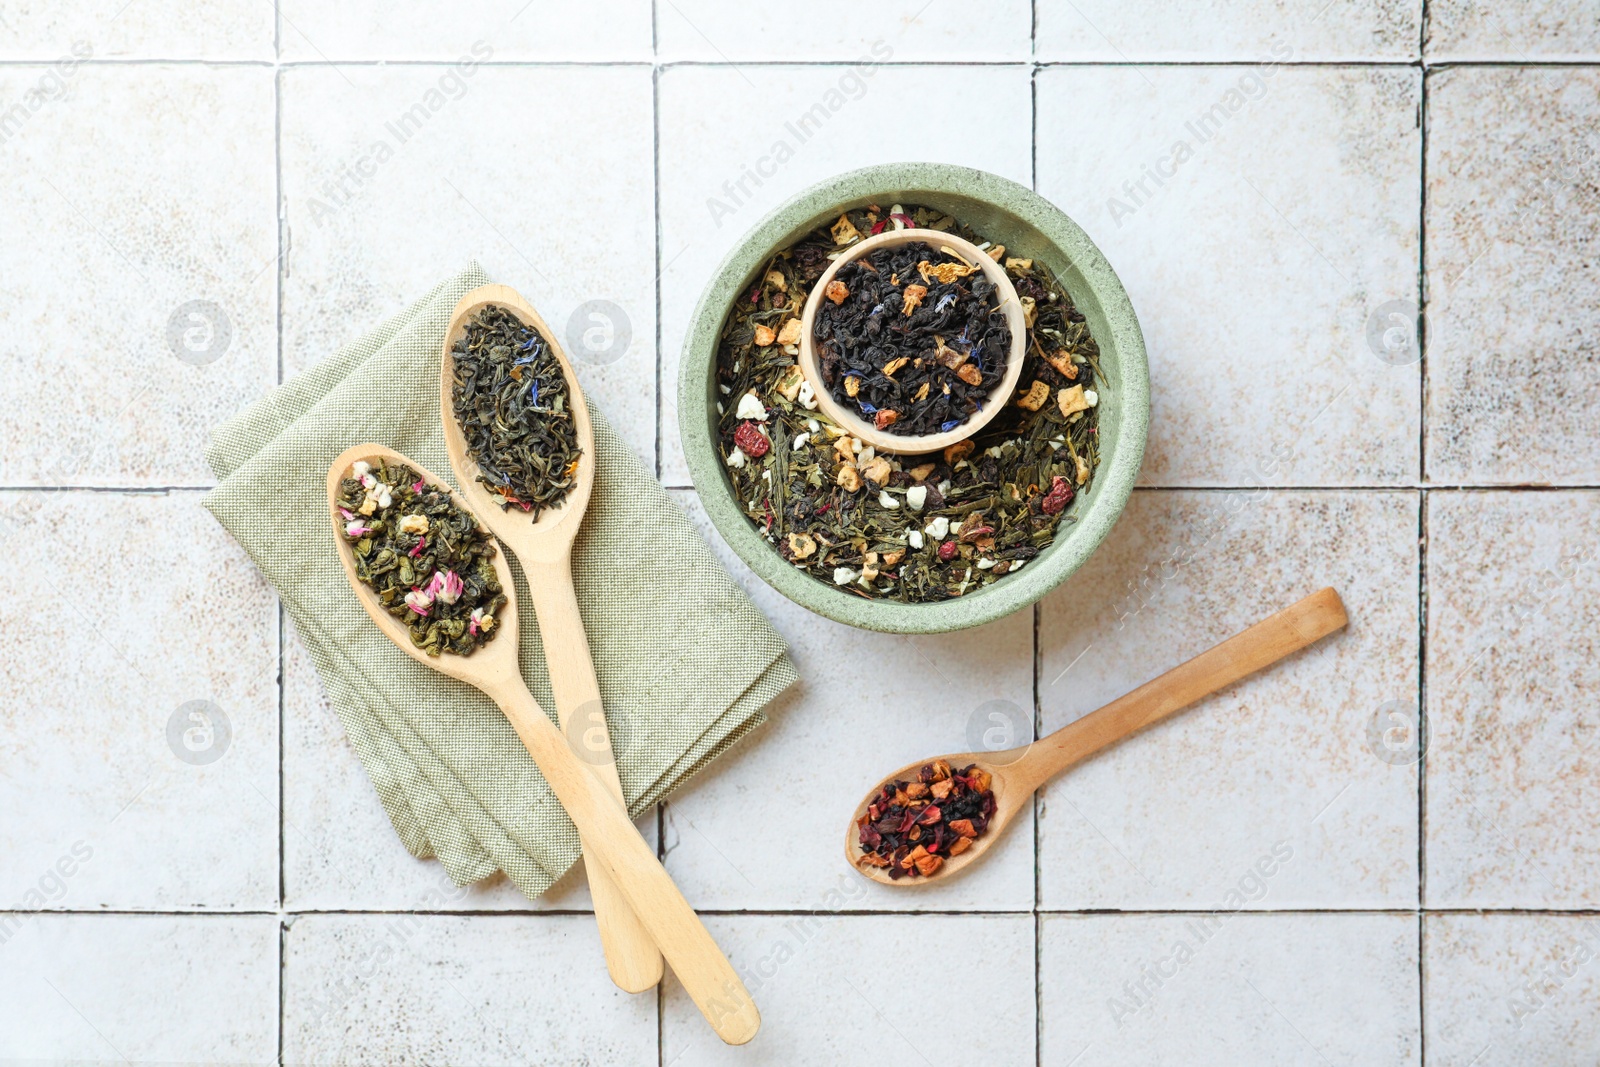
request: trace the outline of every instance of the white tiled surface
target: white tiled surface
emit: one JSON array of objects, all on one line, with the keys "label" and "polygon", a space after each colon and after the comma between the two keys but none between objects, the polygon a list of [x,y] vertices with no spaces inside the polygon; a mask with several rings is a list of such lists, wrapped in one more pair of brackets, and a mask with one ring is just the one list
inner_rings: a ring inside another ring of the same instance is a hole
[{"label": "white tiled surface", "polygon": [[[912,1063],[950,1058],[928,1011],[961,1027],[961,1062],[1064,1064],[1583,1064],[1597,1049],[1600,733],[1596,675],[1600,290],[1595,278],[1600,30],[1592,3],[1387,0],[1163,4],[1106,0],[754,4],[707,0],[429,4],[0,2],[0,542],[7,546],[0,779],[0,1060],[222,1063]],[[755,991],[767,1023],[751,1049],[716,1044],[675,982],[633,999],[607,982],[581,877],[532,905],[502,881],[460,890],[396,841],[303,653],[245,556],[200,508],[207,429],[472,260],[531,295],[559,330],[596,300],[616,305],[629,342],[579,374],[791,644],[804,681],[772,709],[772,723],[642,824]],[[1110,544],[1039,608],[967,633],[915,640],[859,632],[807,615],[753,578],[706,526],[677,444],[677,354],[705,276],[759,216],[808,184],[854,166],[907,158],[970,164],[1031,184],[1084,224],[1127,283],[1151,349],[1154,420],[1142,484]],[[964,743],[974,721],[1007,704],[1053,729],[1322,583],[1345,593],[1351,630],[1053,783],[980,872],[915,894],[884,891],[850,874],[838,852],[843,817],[877,771]],[[1404,322],[1419,301],[1427,311],[1427,360],[1408,358]],[[802,142],[784,124],[821,102],[832,117]],[[745,175],[782,140],[788,160],[757,182]],[[1399,744],[1422,704],[1425,757]],[[946,1010],[947,972],[966,982],[965,1012]],[[936,962],[921,986],[886,967]]]}]

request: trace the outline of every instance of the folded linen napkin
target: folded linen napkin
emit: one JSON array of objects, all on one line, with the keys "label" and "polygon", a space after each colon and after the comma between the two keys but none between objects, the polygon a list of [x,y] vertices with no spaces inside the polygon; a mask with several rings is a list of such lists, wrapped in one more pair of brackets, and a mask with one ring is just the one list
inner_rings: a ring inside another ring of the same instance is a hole
[{"label": "folded linen napkin", "polygon": [[[437,857],[458,885],[502,871],[530,898],[542,894],[581,854],[576,832],[509,724],[492,702],[473,689],[412,661],[380,634],[349,589],[338,560],[325,502],[325,470],[345,448],[367,441],[389,445],[453,482],[440,425],[437,378],[443,334],[459,297],[490,279],[474,264],[371,333],[257,402],[216,431],[206,456],[221,482],[204,503],[237,538],[277,590],[320,674],[332,703],[400,838],[418,858]],[[598,478],[574,555],[575,579],[628,808],[635,816],[660,800],[765,720],[762,708],[797,677],[782,641],[712,554],[688,520],[598,411],[593,411]],[[511,560],[522,614],[521,667],[533,692],[553,720],[555,711],[524,574]]]}]

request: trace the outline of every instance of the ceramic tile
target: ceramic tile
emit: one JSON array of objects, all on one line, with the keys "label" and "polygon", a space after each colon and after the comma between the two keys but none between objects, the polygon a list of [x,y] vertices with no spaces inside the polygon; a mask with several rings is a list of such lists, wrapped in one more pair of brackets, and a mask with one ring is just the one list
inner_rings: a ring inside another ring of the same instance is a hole
[{"label": "ceramic tile", "polygon": [[[836,909],[824,906],[822,914],[795,916],[718,916],[707,919],[708,928],[737,966],[763,1017],[763,1028],[745,1049],[724,1046],[709,1032],[700,1013],[671,976],[665,985],[661,1062],[681,1067],[727,1063],[824,1063],[841,1067],[895,1063],[1033,1063],[1036,1057],[1032,1022],[1034,937],[1032,916],[868,916],[827,914]],[[896,968],[918,960],[918,946],[938,946],[930,954],[951,974],[960,973],[959,1005],[950,1002],[952,990],[939,993],[941,1020],[930,1018],[927,1009],[908,1006],[908,989],[895,983]]]},{"label": "ceramic tile", "polygon": [[284,1060],[299,1064],[524,1063],[604,1063],[622,1066],[656,1064],[656,997],[628,995],[611,984],[603,964],[598,935],[591,917],[566,915],[457,917],[404,915],[310,915],[297,917],[287,932],[284,974]]},{"label": "ceramic tile", "polygon": [[[306,649],[291,625],[288,630],[284,676],[284,872],[286,904],[291,908],[456,911],[515,910],[588,910],[592,905],[581,865],[537,901],[530,901],[502,875],[458,888],[437,862],[416,860],[404,847],[388,819],[376,793],[327,698]],[[637,820],[642,834],[654,845],[657,840],[657,817],[653,809]]]},{"label": "ceramic tile", "polygon": [[524,292],[574,356],[581,383],[648,465],[655,461],[655,308],[651,74],[646,68],[404,66],[289,69],[283,75],[283,178],[289,250],[284,287],[284,353],[289,374],[316,362],[416,299],[432,285],[477,259],[491,276]]},{"label": "ceramic tile", "polygon": [[1215,1],[1173,7],[1146,0],[1041,0],[1037,5],[1037,57],[1042,61],[1100,62],[1252,60],[1277,50],[1293,61],[1341,60],[1404,61],[1417,56],[1422,10],[1421,0],[1358,0],[1348,3],[1306,0],[1286,4],[1264,0],[1244,4]]},{"label": "ceramic tile", "polygon": [[[1257,909],[1410,907],[1416,903],[1417,801],[1414,751],[1383,734],[1394,712],[1414,725],[1417,672],[1418,503],[1413,493],[1136,491],[1110,539],[1083,569],[1042,603],[1040,702],[1044,730],[1057,729],[1323,586],[1334,586],[1346,603],[1351,627],[1075,768],[1040,791],[1040,906],[1053,909],[1213,908],[1236,889]],[[1287,854],[1270,878],[1256,875],[1257,863],[1274,853]]]},{"label": "ceramic tile", "polygon": [[1476,0],[1429,0],[1425,50],[1429,60],[1487,60],[1536,61],[1592,59],[1600,54],[1600,24],[1590,6],[1565,0],[1529,0],[1513,5],[1495,5]]},{"label": "ceramic tile", "polygon": [[0,846],[8,870],[30,883],[56,869],[65,885],[32,906],[56,909],[274,908],[278,899],[276,605],[244,553],[200,506],[198,492],[162,494],[9,492],[0,495],[11,591],[0,610],[0,632],[9,651],[5,688],[28,699],[8,699],[0,709],[5,772],[0,778]]},{"label": "ceramic tile", "polygon": [[250,0],[229,0],[193,6],[169,0],[20,0],[0,10],[0,58],[53,61],[72,52],[74,44],[86,45],[91,55],[100,59],[183,59],[272,61],[274,54],[274,20],[271,6]]},{"label": "ceramic tile", "polygon": [[[660,81],[661,345],[661,475],[667,486],[687,486],[690,480],[680,447],[676,403],[679,357],[694,307],[716,266],[763,216],[808,186],[843,171],[895,160],[917,159],[977,166],[1026,184],[1031,176],[1029,76],[1026,67],[983,67],[964,70],[960,76],[968,91],[943,103],[939,125],[873,122],[872,115],[887,102],[948,95],[949,71],[941,68],[879,66],[865,75],[853,67],[681,68],[664,70]],[[853,133],[871,122],[870,138]],[[800,125],[802,115],[828,114]]]},{"label": "ceramic tile", "polygon": [[1428,501],[1429,574],[1428,735],[1426,802],[1427,905],[1434,907],[1600,908],[1600,845],[1591,831],[1592,797],[1600,782],[1600,717],[1592,698],[1600,683],[1595,641],[1600,595],[1596,572],[1596,538],[1600,531],[1600,493],[1435,492]]},{"label": "ceramic tile", "polygon": [[1430,74],[1428,114],[1428,478],[1446,484],[1593,484],[1600,479],[1600,452],[1593,441],[1600,383],[1600,299],[1589,276],[1600,245],[1600,134],[1600,70],[1468,68]]},{"label": "ceramic tile", "polygon": [[0,464],[0,485],[206,485],[212,477],[201,456],[211,428],[268,387],[275,374],[275,256],[272,72],[268,68],[81,64],[69,70],[38,66],[0,67],[0,159],[4,160],[8,194],[0,200],[0,335],[0,438],[29,445],[7,448]]},{"label": "ceramic tile", "polygon": [[1414,916],[1381,914],[1217,914],[1185,915],[1044,916],[1040,922],[1040,1012],[1041,1062],[1090,1067],[1136,1063],[1181,1063],[1195,1067],[1231,1067],[1236,1064],[1419,1065],[1418,921]]},{"label": "ceramic tile", "polygon": [[[922,756],[972,749],[967,739],[995,710],[1031,727],[1032,613],[1022,612],[983,627],[954,634],[916,638],[855,630],[811,614],[779,596],[744,566],[711,529],[692,491],[674,493],[738,580],[787,641],[802,680],[769,709],[770,723],[666,803],[667,867],[696,907],[741,910],[825,908],[834,893],[852,892],[851,910],[1028,910],[1033,904],[1032,813],[1023,814],[986,860],[983,868],[943,885],[903,889],[869,883],[852,871],[842,854],[854,807],[882,776]],[[784,788],[790,781],[815,782],[821,772],[827,783],[820,791]]]},{"label": "ceramic tile", "polygon": [[592,0],[579,4],[542,0],[518,0],[510,4],[481,0],[451,3],[385,4],[370,0],[341,4],[321,4],[308,0],[286,0],[279,4],[281,49],[284,60],[309,63],[348,60],[451,60],[478,44],[491,48],[495,61],[649,61],[651,56],[651,0]]},{"label": "ceramic tile", "polygon": [[1119,274],[1137,310],[1149,351],[1153,417],[1141,480],[1147,485],[1408,485],[1418,477],[1419,377],[1414,350],[1382,344],[1395,301],[1416,305],[1419,202],[1418,75],[1400,67],[1124,67],[1046,69],[1038,77],[1038,188],[1084,227]]},{"label": "ceramic tile", "polygon": [[803,5],[752,5],[732,0],[665,0],[657,6],[659,52],[663,59],[731,63],[750,61],[848,61],[871,55],[882,61],[1025,61],[1030,57],[1031,4],[1010,0],[982,5],[932,4],[925,0],[908,0],[864,5],[843,0],[819,0]]},{"label": "ceramic tile", "polygon": [[1472,1064],[1519,1067],[1586,1062],[1600,1042],[1600,924],[1594,916],[1440,914],[1424,919],[1425,1016],[1428,1063],[1434,1067],[1467,1067]]},{"label": "ceramic tile", "polygon": [[271,916],[0,915],[0,1060],[9,1064],[156,1063],[270,1064],[277,1061],[279,920]]}]

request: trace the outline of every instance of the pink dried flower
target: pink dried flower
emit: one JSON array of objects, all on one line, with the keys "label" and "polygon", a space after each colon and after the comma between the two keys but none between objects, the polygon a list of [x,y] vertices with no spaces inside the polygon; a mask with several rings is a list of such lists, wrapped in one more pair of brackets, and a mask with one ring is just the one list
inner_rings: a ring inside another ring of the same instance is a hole
[{"label": "pink dried flower", "polygon": [[464,584],[461,578],[453,571],[447,571],[441,572],[435,572],[426,588],[429,595],[447,604],[454,604],[464,592]]}]

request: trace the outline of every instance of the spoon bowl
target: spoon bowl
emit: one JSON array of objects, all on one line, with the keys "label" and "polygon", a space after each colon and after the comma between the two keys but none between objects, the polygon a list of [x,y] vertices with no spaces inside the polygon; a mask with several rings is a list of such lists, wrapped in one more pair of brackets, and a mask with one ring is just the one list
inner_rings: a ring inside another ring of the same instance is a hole
[{"label": "spoon bowl", "polygon": [[[900,887],[937,883],[972,866],[994,845],[1033,793],[1055,775],[1111,745],[1284,658],[1345,626],[1349,618],[1336,591],[1326,587],[1256,624],[1107,705],[1026,746],[1001,751],[959,753],[910,763],[876,785],[857,807],[846,835],[846,858],[859,873],[882,884]],[[995,807],[986,829],[962,854],[947,858],[932,876],[906,875],[894,880],[885,868],[864,864],[859,825],[886,783],[901,780],[915,781],[922,766],[944,759],[953,769],[975,764],[991,773]]]},{"label": "spoon bowl", "polygon": [[337,503],[341,482],[355,462],[364,460],[372,464],[403,464],[416,471],[430,487],[446,492],[458,508],[472,512],[460,495],[422,465],[389,448],[374,443],[352,447],[335,459],[326,477],[329,513],[341,562],[363,608],[384,634],[410,658],[450,677],[472,684],[486,676],[520,675],[517,660],[519,628],[511,573],[504,553],[497,551],[491,560],[497,579],[509,601],[497,621],[500,631],[469,656],[447,654],[431,657],[413,644],[406,623],[388,613],[356,575],[353,550],[340,532],[343,522]]},{"label": "spoon bowl", "polygon": [[[592,420],[573,366],[547,323],[527,300],[511,286],[490,284],[467,292],[455,307],[444,339],[440,380],[441,421],[452,469],[461,485],[461,493],[484,524],[517,555],[523,564],[558,556],[570,548],[584,518],[594,486],[596,465]],[[470,450],[454,412],[453,389],[455,377],[452,350],[474,317],[490,305],[504,308],[541,335],[565,377],[580,455],[572,488],[558,504],[544,509],[537,519],[503,508],[504,499],[477,480],[481,470]]]}]

